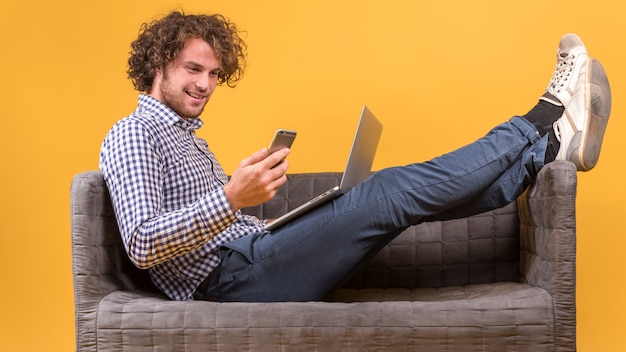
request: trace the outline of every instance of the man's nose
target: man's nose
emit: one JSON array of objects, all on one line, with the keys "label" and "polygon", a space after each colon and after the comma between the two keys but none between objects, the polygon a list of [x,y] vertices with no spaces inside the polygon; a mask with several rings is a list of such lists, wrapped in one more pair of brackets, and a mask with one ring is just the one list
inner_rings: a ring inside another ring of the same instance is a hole
[{"label": "man's nose", "polygon": [[210,83],[210,73],[204,73],[206,74],[201,74],[196,82],[196,86],[200,89],[204,90],[208,90]]}]

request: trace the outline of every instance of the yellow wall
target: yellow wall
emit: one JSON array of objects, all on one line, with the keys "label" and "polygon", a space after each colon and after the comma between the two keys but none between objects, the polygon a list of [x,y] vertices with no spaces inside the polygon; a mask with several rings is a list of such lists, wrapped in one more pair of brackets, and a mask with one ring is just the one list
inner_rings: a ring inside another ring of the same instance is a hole
[{"label": "yellow wall", "polygon": [[142,22],[181,6],[189,12],[204,11],[224,13],[246,31],[250,55],[248,74],[237,89],[220,88],[204,114],[206,124],[199,134],[207,139],[229,173],[249,153],[267,144],[275,128],[296,128],[300,133],[290,156],[291,172],[341,170],[361,105],[367,103],[386,125],[375,168],[426,160],[476,139],[491,127],[515,114],[523,114],[533,105],[547,84],[554,66],[556,44],[563,33],[576,31],[584,40],[592,55],[601,59],[611,79],[615,103],[598,168],[579,177],[578,216],[578,345],[580,351],[625,351],[626,316],[624,270],[626,195],[623,179],[626,125],[623,105],[626,50],[623,43],[625,3],[620,0],[573,1],[441,1],[337,0],[297,1],[223,1],[161,0],[63,1],[3,0],[0,4],[0,78],[3,115],[0,131],[0,286],[0,351],[74,350],[73,297],[70,260],[69,187],[73,174],[97,167],[99,144],[110,125],[133,110],[137,97],[125,75],[127,52]]}]

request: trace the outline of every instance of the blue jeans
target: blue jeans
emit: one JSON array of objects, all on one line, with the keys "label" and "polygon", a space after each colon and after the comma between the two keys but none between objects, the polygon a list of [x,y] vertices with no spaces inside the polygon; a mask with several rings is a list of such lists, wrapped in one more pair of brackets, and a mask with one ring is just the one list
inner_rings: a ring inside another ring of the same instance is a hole
[{"label": "blue jeans", "polygon": [[220,301],[300,301],[319,300],[358,270],[386,244],[409,226],[426,221],[443,220],[468,216],[501,207],[516,199],[534,179],[543,166],[548,136],[541,137],[532,125],[520,117],[513,117],[510,121],[497,126],[484,137],[471,144],[427,162],[385,169],[375,173],[367,180],[345,194],[271,233],[259,233],[241,238],[225,245],[220,250],[222,263],[211,276],[208,294]]}]

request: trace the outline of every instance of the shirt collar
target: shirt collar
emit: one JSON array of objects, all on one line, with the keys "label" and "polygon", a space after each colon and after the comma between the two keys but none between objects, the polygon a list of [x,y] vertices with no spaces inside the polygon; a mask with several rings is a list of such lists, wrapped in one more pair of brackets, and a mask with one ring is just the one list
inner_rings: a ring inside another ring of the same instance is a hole
[{"label": "shirt collar", "polygon": [[138,100],[138,105],[137,112],[145,112],[172,126],[176,125],[186,130],[197,130],[203,125],[203,121],[199,118],[193,118],[185,120],[166,105],[162,103],[158,100],[146,94],[140,94]]}]

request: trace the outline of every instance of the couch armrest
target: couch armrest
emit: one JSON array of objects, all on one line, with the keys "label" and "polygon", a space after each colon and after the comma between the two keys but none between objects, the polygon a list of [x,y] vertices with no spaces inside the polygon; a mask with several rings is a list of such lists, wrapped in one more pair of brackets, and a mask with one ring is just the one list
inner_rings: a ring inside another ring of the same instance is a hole
[{"label": "couch armrest", "polygon": [[576,346],[571,343],[575,341],[576,327],[576,207],[577,174],[574,164],[566,161],[556,161],[545,166],[539,174],[535,182],[518,200],[520,223],[521,254],[520,259],[520,280],[534,286],[540,287],[548,291],[552,295],[555,312],[555,320],[557,340],[562,344],[558,350],[575,350]]},{"label": "couch armrest", "polygon": [[112,291],[121,290],[144,289],[153,287],[149,281],[147,273],[134,267],[126,255],[124,250],[109,196],[103,177],[99,171],[88,171],[75,176],[71,185],[70,196],[72,263],[72,272],[74,284],[74,291],[77,345],[77,350],[81,351],[95,349],[96,319],[96,312],[101,299]]}]

